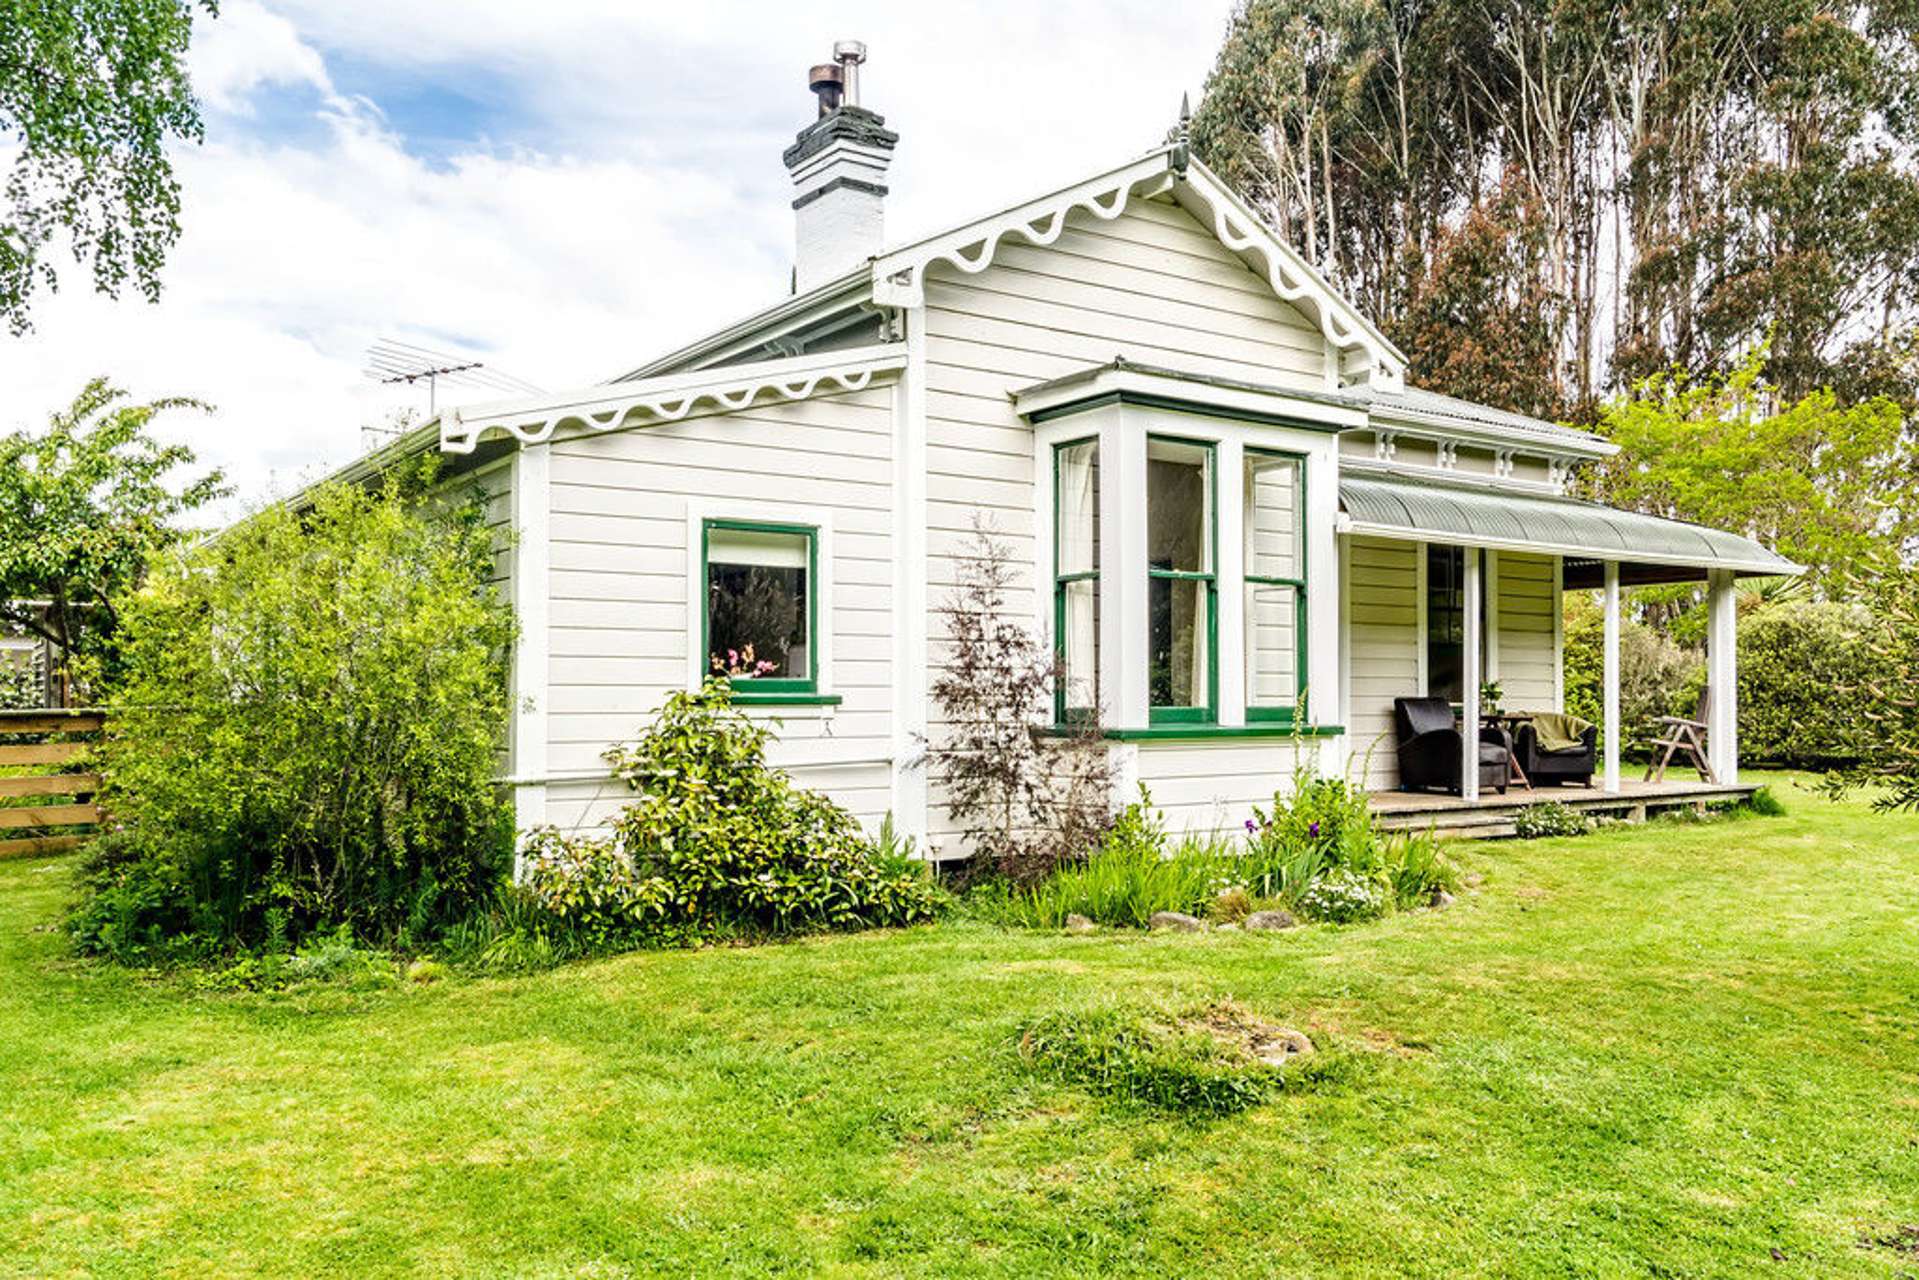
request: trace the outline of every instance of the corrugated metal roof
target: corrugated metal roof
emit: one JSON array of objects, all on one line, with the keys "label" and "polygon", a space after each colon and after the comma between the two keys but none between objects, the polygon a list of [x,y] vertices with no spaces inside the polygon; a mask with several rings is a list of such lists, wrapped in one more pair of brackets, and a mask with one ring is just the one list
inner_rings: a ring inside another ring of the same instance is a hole
[{"label": "corrugated metal roof", "polygon": [[1362,385],[1348,388],[1348,393],[1366,402],[1373,409],[1378,425],[1387,425],[1391,419],[1404,415],[1408,420],[1433,421],[1494,428],[1507,433],[1533,438],[1544,444],[1563,442],[1584,446],[1606,444],[1604,436],[1526,415],[1481,404],[1410,385],[1398,391],[1389,391]]},{"label": "corrugated metal roof", "polygon": [[1753,540],[1733,533],[1565,498],[1441,484],[1404,477],[1347,474],[1340,481],[1342,509],[1357,525],[1467,543],[1533,547],[1558,553],[1729,569],[1754,574],[1795,574],[1800,568]]}]

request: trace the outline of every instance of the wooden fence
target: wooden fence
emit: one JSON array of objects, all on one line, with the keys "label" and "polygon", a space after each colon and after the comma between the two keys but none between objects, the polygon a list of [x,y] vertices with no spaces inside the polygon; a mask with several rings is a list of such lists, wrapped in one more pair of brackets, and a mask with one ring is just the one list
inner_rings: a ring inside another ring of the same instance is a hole
[{"label": "wooden fence", "polygon": [[99,774],[87,769],[87,759],[105,724],[105,715],[97,710],[0,711],[0,858],[61,852],[79,847],[92,835],[102,815],[92,798],[100,786]]}]

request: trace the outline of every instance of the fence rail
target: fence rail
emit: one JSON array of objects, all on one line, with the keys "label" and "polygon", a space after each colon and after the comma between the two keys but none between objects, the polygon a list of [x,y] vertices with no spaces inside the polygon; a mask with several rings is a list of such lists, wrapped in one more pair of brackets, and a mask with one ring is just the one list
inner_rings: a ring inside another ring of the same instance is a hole
[{"label": "fence rail", "polygon": [[100,787],[100,775],[83,767],[106,723],[106,715],[95,710],[0,711],[0,858],[56,853],[80,847],[94,832],[104,816],[92,799]]}]

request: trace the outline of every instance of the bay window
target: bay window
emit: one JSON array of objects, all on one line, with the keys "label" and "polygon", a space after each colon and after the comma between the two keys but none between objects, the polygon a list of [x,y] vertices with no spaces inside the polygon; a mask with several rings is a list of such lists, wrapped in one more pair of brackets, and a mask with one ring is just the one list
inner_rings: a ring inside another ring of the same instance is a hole
[{"label": "bay window", "polygon": [[[1068,380],[1033,390],[1038,584],[1035,621],[1050,634],[1060,673],[1053,690],[1053,718],[1060,734],[1095,720],[1104,734],[1120,741],[1200,741],[1337,734],[1325,715],[1306,713],[1310,681],[1327,690],[1319,711],[1339,706],[1334,662],[1337,585],[1323,574],[1335,566],[1330,491],[1338,468],[1337,433],[1311,416],[1322,407],[1272,414],[1248,405],[1190,406],[1174,395],[1137,401],[1091,393],[1083,381]],[[1112,376],[1177,389],[1170,375],[1127,367]],[[1206,388],[1230,399],[1238,388]]]},{"label": "bay window", "polygon": [[1294,720],[1306,691],[1306,605],[1303,459],[1297,455],[1249,448],[1244,451],[1243,503],[1245,622],[1244,648],[1247,721],[1290,721]]},{"label": "bay window", "polygon": [[1147,439],[1146,483],[1148,668],[1149,718],[1156,723],[1208,722],[1215,719],[1217,676],[1216,540],[1214,502],[1214,450],[1213,445],[1155,436]]},{"label": "bay window", "polygon": [[1062,675],[1055,685],[1055,718],[1062,723],[1087,717],[1099,706],[1099,557],[1100,553],[1099,448],[1097,440],[1079,440],[1054,447],[1054,631]]}]

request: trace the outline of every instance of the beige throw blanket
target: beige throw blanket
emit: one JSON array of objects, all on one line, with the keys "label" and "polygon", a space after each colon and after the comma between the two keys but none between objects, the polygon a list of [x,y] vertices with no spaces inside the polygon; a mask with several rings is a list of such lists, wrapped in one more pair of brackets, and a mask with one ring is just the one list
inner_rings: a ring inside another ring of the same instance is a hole
[{"label": "beige throw blanket", "polygon": [[1568,714],[1545,712],[1532,713],[1531,719],[1540,748],[1547,751],[1559,751],[1575,749],[1582,746],[1581,736],[1593,725],[1589,722]]}]

